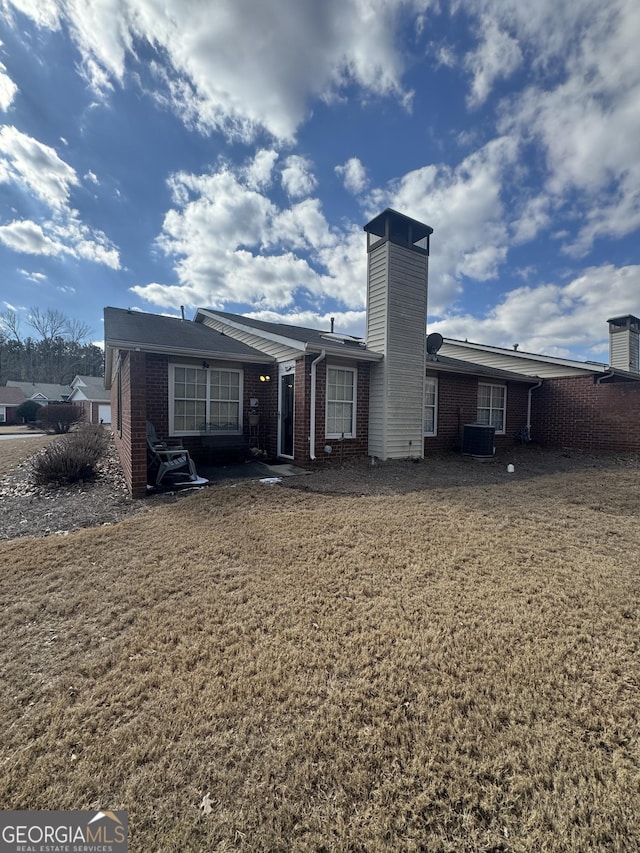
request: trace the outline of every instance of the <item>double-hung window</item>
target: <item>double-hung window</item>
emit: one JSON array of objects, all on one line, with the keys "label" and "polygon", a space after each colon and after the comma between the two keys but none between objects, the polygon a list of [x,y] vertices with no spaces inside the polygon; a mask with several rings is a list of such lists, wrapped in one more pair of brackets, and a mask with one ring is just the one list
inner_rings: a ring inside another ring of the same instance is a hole
[{"label": "double-hung window", "polygon": [[425,384],[424,411],[424,436],[437,436],[437,409],[438,387],[438,380],[434,377],[425,377]]},{"label": "double-hung window", "polygon": [[506,386],[483,383],[479,383],[478,388],[477,417],[478,423],[489,425],[495,428],[496,433],[504,434],[506,421]]},{"label": "double-hung window", "polygon": [[172,433],[198,433],[204,431],[215,433],[242,433],[242,371],[235,369],[204,368],[178,365],[172,365],[170,369],[170,429]]},{"label": "double-hung window", "polygon": [[326,438],[354,438],[356,434],[356,370],[352,368],[327,367],[326,413]]}]

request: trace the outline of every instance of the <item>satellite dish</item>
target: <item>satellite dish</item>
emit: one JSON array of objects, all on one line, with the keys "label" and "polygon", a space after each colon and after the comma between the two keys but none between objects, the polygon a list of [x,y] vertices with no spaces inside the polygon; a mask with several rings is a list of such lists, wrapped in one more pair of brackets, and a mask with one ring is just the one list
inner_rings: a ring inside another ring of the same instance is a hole
[{"label": "satellite dish", "polygon": [[427,353],[433,355],[437,353],[440,349],[443,343],[443,336],[436,332],[428,335],[426,343]]}]

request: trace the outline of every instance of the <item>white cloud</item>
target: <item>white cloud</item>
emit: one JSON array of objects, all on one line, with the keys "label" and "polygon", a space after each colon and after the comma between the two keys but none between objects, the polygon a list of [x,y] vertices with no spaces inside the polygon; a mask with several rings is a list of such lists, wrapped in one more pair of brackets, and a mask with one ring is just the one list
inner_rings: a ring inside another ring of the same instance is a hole
[{"label": "white cloud", "polygon": [[51,256],[59,255],[65,251],[63,246],[46,235],[40,225],[31,221],[15,221],[7,225],[0,226],[0,241],[12,250],[24,253]]},{"label": "white cloud", "polygon": [[68,201],[71,187],[79,184],[75,170],[59,157],[53,148],[43,144],[21,132],[11,125],[0,126],[0,183],[9,182],[28,187],[38,198],[54,209],[61,209]]},{"label": "white cloud", "polygon": [[9,3],[19,11],[32,18],[39,27],[46,27],[50,29],[58,29],[59,25],[59,5],[57,0],[8,0]]},{"label": "white cloud", "polygon": [[352,157],[343,164],[335,167],[336,174],[343,178],[344,185],[347,190],[355,195],[363,192],[367,188],[369,181],[366,169],[358,157]]},{"label": "white cloud", "polygon": [[28,220],[16,220],[6,225],[0,225],[0,242],[15,251],[28,254],[50,256],[66,255],[72,257],[89,260],[116,269],[120,268],[119,253],[101,232],[92,231],[78,220],[71,211],[71,217],[64,222],[48,221],[41,224]]},{"label": "white cloud", "polygon": [[466,58],[466,66],[474,73],[472,88],[468,100],[471,106],[478,106],[486,100],[496,80],[510,76],[519,66],[522,61],[522,54],[517,41],[499,27],[494,19],[485,19],[483,23],[484,32],[479,47]]},{"label": "white cloud", "polygon": [[591,267],[565,285],[549,284],[514,289],[485,317],[447,314],[437,321],[429,324],[430,331],[438,331],[448,337],[506,347],[518,342],[520,351],[539,352],[551,355],[571,357],[571,352],[580,351],[584,359],[592,359],[595,352],[606,353],[608,328],[606,322],[610,317],[629,314],[629,306],[635,304],[640,287],[640,264],[621,267],[607,264],[596,267]]},{"label": "white cloud", "polygon": [[10,183],[31,194],[51,211],[52,217],[43,216],[41,222],[17,219],[0,227],[0,242],[19,252],[52,256],[65,255],[87,260],[116,269],[121,268],[118,251],[101,231],[92,229],[81,221],[77,212],[69,205],[71,190],[80,184],[75,170],[57,155],[54,149],[19,131],[14,126],[0,126],[0,183]]},{"label": "white cloud", "polygon": [[197,0],[168,0],[160,5],[154,0],[105,0],[69,3],[62,0],[9,0],[43,27],[57,28],[64,21],[81,54],[83,74],[99,93],[124,80],[128,62],[133,66],[136,61],[136,42],[142,39],[168,61],[169,70],[161,71],[173,108],[203,129],[219,129],[234,137],[251,138],[258,128],[264,128],[276,138],[292,140],[314,97],[330,100],[352,82],[372,96],[394,95],[404,102],[409,95],[400,84],[405,62],[395,38],[402,8],[421,13],[432,5],[431,0],[326,0],[322,4],[309,0],[290,0],[274,4],[257,3],[253,0],[217,0],[214,8]]},{"label": "white cloud", "polygon": [[311,171],[312,165],[308,159],[299,155],[292,155],[287,158],[281,175],[282,185],[290,198],[299,198],[310,194],[317,185],[317,181]]},{"label": "white cloud", "polygon": [[262,310],[285,310],[302,293],[320,305],[325,297],[339,300],[348,308],[361,309],[364,304],[366,257],[362,230],[355,227],[345,235],[330,229],[317,199],[309,198],[282,209],[250,185],[246,168],[234,169],[223,163],[217,171],[206,175],[176,174],[169,181],[175,206],[165,214],[162,232],[157,239],[157,247],[173,261],[178,284],[166,285],[156,282],[131,288],[138,296],[160,306],[221,307],[230,302],[255,304]]},{"label": "white cloud", "polygon": [[93,171],[89,170],[84,176],[84,180],[88,181],[94,184],[99,186],[100,183],[98,178]]},{"label": "white cloud", "polygon": [[431,165],[408,173],[385,190],[371,193],[368,205],[370,216],[389,206],[435,228],[432,243],[434,250],[430,259],[429,298],[430,310],[437,315],[459,295],[463,276],[484,280],[496,277],[500,265],[505,259],[510,241],[509,229],[506,224],[502,193],[505,174],[517,164],[518,150],[517,141],[509,136],[492,141],[464,160],[455,168]]},{"label": "white cloud", "polygon": [[255,189],[260,189],[267,188],[271,185],[273,169],[279,157],[278,152],[274,150],[260,149],[256,153],[251,163],[247,169],[246,177],[248,187]]},{"label": "white cloud", "polygon": [[29,280],[37,283],[41,283],[47,280],[47,276],[41,273],[34,272],[30,272],[24,269],[18,269],[19,273]]},{"label": "white cloud", "polygon": [[16,85],[13,80],[9,77],[6,67],[1,61],[0,63],[0,110],[7,111],[11,105],[18,90]]},{"label": "white cloud", "polygon": [[481,14],[494,17],[498,25],[514,33],[530,61],[529,86],[504,103],[500,128],[503,133],[515,134],[541,148],[546,164],[545,194],[557,210],[578,198],[584,221],[578,235],[567,244],[567,250],[574,255],[585,255],[599,235],[618,237],[631,233],[640,225],[640,166],[636,141],[640,136],[640,66],[637,61],[637,46],[640,39],[640,6],[633,0],[614,0],[604,6],[594,0],[578,0],[574,3],[558,3],[551,0],[525,5],[503,0],[485,0]]}]

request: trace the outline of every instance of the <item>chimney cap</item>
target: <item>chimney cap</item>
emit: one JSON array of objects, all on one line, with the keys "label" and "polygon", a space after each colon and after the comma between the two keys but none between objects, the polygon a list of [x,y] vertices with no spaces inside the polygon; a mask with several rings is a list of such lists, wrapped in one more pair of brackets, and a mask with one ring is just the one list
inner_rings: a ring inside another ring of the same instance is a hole
[{"label": "chimney cap", "polygon": [[401,238],[403,242],[408,242],[407,235],[411,234],[411,242],[415,243],[433,234],[433,228],[390,208],[387,208],[363,227],[365,231],[378,237]]},{"label": "chimney cap", "polygon": [[608,325],[623,328],[627,328],[635,324],[636,325],[640,324],[640,318],[630,314],[607,319]]}]

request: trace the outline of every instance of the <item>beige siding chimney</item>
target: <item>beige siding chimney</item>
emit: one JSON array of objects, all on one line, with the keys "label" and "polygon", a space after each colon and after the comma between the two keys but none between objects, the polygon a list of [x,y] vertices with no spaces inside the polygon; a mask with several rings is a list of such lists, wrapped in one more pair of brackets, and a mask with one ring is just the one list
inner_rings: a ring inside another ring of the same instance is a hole
[{"label": "beige siding chimney", "polygon": [[370,385],[369,426],[369,455],[382,459],[424,458],[424,434],[423,429],[429,239],[434,229],[388,208],[364,227],[368,237],[367,348],[384,354],[384,359],[372,366]]},{"label": "beige siding chimney", "polygon": [[625,316],[609,319],[609,362],[611,367],[632,372],[640,372],[640,319],[632,315]]}]

